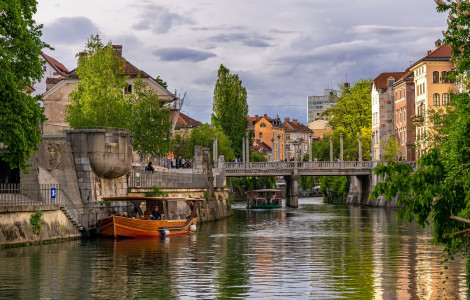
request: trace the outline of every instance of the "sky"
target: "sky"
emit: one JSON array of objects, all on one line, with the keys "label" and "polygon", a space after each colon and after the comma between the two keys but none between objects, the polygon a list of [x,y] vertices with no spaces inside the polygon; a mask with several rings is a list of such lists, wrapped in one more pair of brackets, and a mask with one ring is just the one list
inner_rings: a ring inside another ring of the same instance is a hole
[{"label": "sky", "polygon": [[45,48],[44,52],[61,62],[70,70],[76,67],[75,54],[83,50],[90,35],[98,33],[104,42],[123,45],[123,56],[134,65],[154,77],[159,76],[168,83],[169,90],[185,97],[182,112],[204,123],[210,123],[214,88],[217,78],[217,71],[222,64],[238,75],[248,94],[249,115],[264,115],[295,118],[306,125],[307,118],[307,96],[322,95],[325,88],[335,88],[346,81],[352,84],[362,78],[374,78],[383,72],[400,72],[432,50],[437,39],[442,39],[442,32],[446,27],[446,14],[437,13],[433,0],[265,0],[157,0],[93,0],[70,1],[56,0],[40,0],[35,18],[37,24],[43,24],[43,40],[51,45],[54,51]]}]

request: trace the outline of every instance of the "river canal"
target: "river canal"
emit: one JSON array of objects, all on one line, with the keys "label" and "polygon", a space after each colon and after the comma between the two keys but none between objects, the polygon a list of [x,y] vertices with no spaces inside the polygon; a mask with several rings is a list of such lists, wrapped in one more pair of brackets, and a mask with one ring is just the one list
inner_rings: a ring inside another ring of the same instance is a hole
[{"label": "river canal", "polygon": [[233,217],[216,222],[200,225],[196,234],[171,238],[115,241],[102,239],[64,242],[46,245],[0,250],[0,299],[226,299],[230,298],[257,299],[468,299],[464,272],[464,263],[458,259],[447,265],[448,269],[441,265],[441,250],[432,245],[431,234],[412,224],[397,222],[394,211],[378,208],[336,206],[322,203],[320,198],[302,198],[298,209],[289,209],[265,211],[247,211],[242,204],[234,205]]}]

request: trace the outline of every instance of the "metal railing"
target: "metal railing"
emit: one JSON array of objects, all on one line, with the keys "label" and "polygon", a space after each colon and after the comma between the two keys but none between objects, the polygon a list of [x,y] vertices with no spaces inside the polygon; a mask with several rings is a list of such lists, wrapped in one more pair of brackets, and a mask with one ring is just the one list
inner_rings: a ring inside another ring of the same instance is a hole
[{"label": "metal railing", "polygon": [[64,205],[63,200],[61,196],[60,189],[58,184],[0,184],[0,207],[5,207],[32,206],[55,205]]},{"label": "metal railing", "polygon": [[263,169],[269,172],[269,170],[291,170],[295,168],[301,169],[372,169],[372,161],[332,161],[334,162],[326,161],[304,162],[284,162],[252,162],[248,163],[238,162],[225,162],[225,171],[236,170]]}]

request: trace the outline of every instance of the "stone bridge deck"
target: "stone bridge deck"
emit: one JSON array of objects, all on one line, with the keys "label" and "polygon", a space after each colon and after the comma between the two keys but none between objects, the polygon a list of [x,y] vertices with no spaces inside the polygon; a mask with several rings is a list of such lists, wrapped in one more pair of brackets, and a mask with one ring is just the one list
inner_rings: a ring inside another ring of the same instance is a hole
[{"label": "stone bridge deck", "polygon": [[266,176],[287,176],[295,174],[303,176],[347,176],[370,175],[372,171],[373,163],[369,161],[338,161],[334,162],[324,161],[320,161],[316,162],[252,162],[248,163],[238,162],[226,162],[224,166],[225,176],[228,177]]}]

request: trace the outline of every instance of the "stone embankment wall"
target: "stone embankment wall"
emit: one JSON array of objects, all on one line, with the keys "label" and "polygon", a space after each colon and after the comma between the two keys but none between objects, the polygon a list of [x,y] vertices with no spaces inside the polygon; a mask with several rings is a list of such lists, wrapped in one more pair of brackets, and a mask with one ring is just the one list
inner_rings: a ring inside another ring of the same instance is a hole
[{"label": "stone embankment wall", "polygon": [[17,212],[0,213],[0,247],[40,243],[53,240],[76,238],[81,237],[81,233],[74,226],[61,210],[44,210],[41,219],[42,226],[40,234],[34,234],[30,225],[30,219],[34,212],[17,211]]}]

